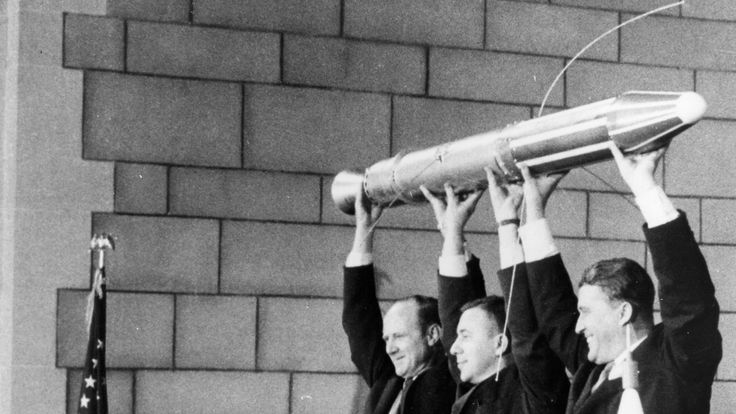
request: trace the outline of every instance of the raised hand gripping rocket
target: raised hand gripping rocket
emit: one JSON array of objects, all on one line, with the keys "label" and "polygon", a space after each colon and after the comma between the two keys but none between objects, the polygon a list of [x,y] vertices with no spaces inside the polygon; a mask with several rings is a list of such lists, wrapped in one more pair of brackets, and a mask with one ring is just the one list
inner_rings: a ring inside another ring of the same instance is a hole
[{"label": "raised hand gripping rocket", "polygon": [[700,120],[705,112],[707,103],[695,92],[653,92],[631,91],[616,97],[510,125],[499,129],[416,151],[398,154],[391,158],[379,161],[366,169],[364,173],[353,171],[343,171],[336,175],[332,185],[332,198],[338,208],[347,214],[353,214],[355,194],[361,185],[368,199],[375,204],[386,207],[427,201],[419,188],[422,184],[433,193],[442,193],[444,184],[449,183],[459,192],[470,191],[488,186],[484,167],[490,166],[494,173],[510,182],[522,181],[517,163],[524,162],[534,175],[563,171],[613,158],[608,147],[613,143],[626,154],[647,152],[666,146],[672,138]]}]

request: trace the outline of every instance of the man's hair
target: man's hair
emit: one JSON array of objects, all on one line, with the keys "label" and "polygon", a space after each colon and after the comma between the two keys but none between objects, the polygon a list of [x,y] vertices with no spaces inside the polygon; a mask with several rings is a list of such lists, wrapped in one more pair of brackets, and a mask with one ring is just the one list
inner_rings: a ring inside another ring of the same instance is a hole
[{"label": "man's hair", "polygon": [[470,309],[477,308],[485,312],[487,317],[497,325],[498,332],[505,336],[508,344],[509,344],[503,354],[510,352],[511,348],[511,342],[507,333],[503,331],[505,326],[506,314],[505,303],[502,297],[494,295],[491,295],[486,297],[473,300],[466,303],[460,308],[461,312],[464,312]]},{"label": "man's hair", "polygon": [[438,308],[438,302],[436,298],[420,295],[412,295],[399,300],[396,302],[412,303],[417,306],[417,316],[420,328],[422,333],[425,333],[430,326],[434,324],[441,325]]},{"label": "man's hair", "polygon": [[653,305],[655,292],[653,282],[643,267],[633,260],[626,258],[614,258],[596,262],[584,270],[582,278],[579,283],[579,287],[586,285],[592,285],[600,287],[610,300],[621,300],[630,303],[633,309],[632,322],[641,314],[646,320],[651,320],[653,313]]}]

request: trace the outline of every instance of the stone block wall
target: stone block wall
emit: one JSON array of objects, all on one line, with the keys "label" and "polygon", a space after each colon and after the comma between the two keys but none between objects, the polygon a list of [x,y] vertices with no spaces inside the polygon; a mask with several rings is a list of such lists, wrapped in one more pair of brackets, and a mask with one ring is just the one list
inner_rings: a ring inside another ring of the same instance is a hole
[{"label": "stone block wall", "polygon": [[[105,14],[64,13],[62,43],[55,52],[70,76],[83,78],[74,120],[79,123],[79,162],[105,163],[115,168],[108,176],[113,208],[90,208],[91,231],[114,233],[118,249],[109,256],[108,362],[112,413],[191,412],[359,413],[365,389],[351,364],[340,322],[342,264],[352,239],[351,220],[333,207],[328,191],[334,174],[345,168],[362,168],[405,149],[437,144],[534,117],[551,82],[573,55],[602,32],[639,13],[668,3],[660,0],[635,1],[353,0],[285,1],[250,0],[107,0]],[[635,89],[697,91],[711,104],[704,120],[675,139],[659,173],[663,187],[688,215],[710,265],[722,307],[721,325],[725,349],[714,390],[713,413],[728,413],[736,400],[736,306],[732,270],[736,263],[736,177],[731,170],[736,153],[735,73],[736,7],[729,1],[689,2],[627,26],[596,44],[574,63],[550,93],[545,112],[576,106]],[[639,213],[622,198],[626,190],[611,162],[584,170],[571,172],[549,204],[553,227],[574,278],[588,264],[603,257],[624,256],[648,263]],[[385,212],[376,239],[376,264],[386,278],[379,293],[385,301],[412,293],[435,294],[435,268],[441,242],[428,206],[395,208]],[[82,325],[86,285],[56,284],[56,338],[50,357],[67,374],[66,406],[74,408],[85,346]],[[480,255],[490,291],[498,291],[493,276],[497,261],[497,245],[486,199],[469,225],[471,248]]]}]

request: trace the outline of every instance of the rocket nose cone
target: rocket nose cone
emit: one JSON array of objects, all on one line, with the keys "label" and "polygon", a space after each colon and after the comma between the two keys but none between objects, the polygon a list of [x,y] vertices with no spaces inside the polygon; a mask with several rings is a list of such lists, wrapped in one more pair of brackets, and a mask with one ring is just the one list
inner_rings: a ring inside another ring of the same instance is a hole
[{"label": "rocket nose cone", "polygon": [[700,120],[706,111],[707,105],[703,97],[695,92],[685,92],[677,99],[676,108],[677,115],[684,124],[692,124]]}]

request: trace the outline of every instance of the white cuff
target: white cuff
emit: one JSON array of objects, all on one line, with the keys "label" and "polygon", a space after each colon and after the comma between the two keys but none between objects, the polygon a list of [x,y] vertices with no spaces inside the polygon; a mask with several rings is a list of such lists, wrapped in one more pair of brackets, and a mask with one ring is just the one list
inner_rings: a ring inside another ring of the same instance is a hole
[{"label": "white cuff", "polygon": [[676,219],[679,215],[671,201],[660,186],[654,186],[640,194],[635,195],[636,202],[649,228],[655,227],[666,223]]},{"label": "white cuff", "polygon": [[345,266],[348,267],[357,267],[372,264],[373,262],[373,257],[372,253],[362,253],[350,252],[346,259]]},{"label": "white cuff", "polygon": [[453,277],[463,277],[468,274],[465,254],[458,255],[440,256],[438,262],[439,272],[442,276]]},{"label": "white cuff", "polygon": [[518,229],[522,242],[524,255],[527,262],[534,262],[560,253],[555,245],[551,230],[546,219],[540,219],[527,223]]},{"label": "white cuff", "polygon": [[509,224],[498,227],[499,247],[499,256],[500,268],[507,268],[518,264],[524,262],[524,252],[518,238],[518,227],[514,224]]}]

